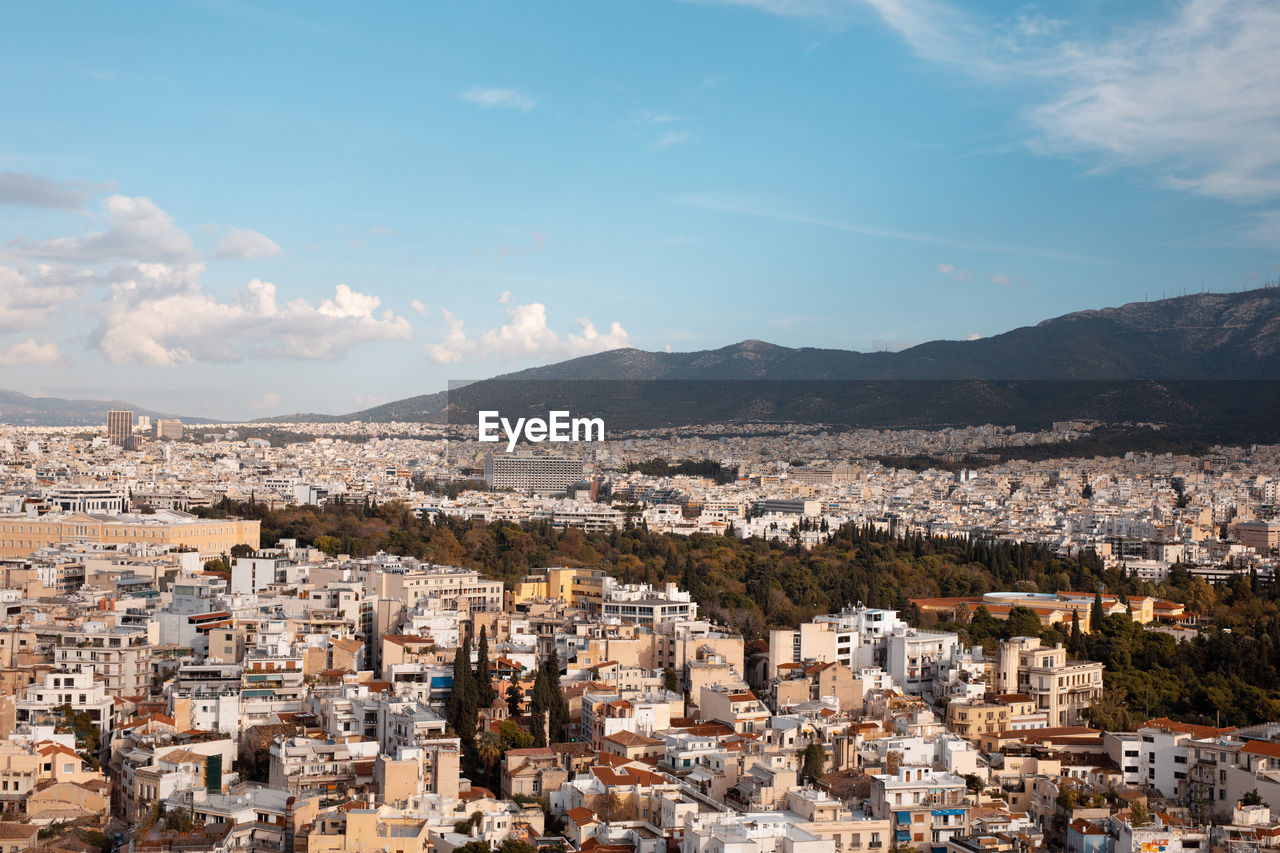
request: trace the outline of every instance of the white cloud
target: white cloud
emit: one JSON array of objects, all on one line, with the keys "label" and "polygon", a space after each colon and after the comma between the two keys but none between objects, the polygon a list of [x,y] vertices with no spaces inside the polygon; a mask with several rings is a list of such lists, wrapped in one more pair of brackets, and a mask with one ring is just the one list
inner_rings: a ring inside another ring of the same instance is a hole
[{"label": "white cloud", "polygon": [[425,315],[427,312],[427,308],[426,304],[415,298],[410,300],[410,306],[412,310],[421,315]]},{"label": "white cloud", "polygon": [[999,272],[989,276],[990,281],[996,285],[1004,287],[1010,286],[1014,283],[1010,276],[1003,272]]},{"label": "white cloud", "polygon": [[511,302],[512,296],[512,292],[509,290],[502,292],[497,301],[501,304],[507,304]]},{"label": "white cloud", "polygon": [[84,204],[94,191],[103,188],[79,183],[55,181],[38,175],[23,173],[0,172],[0,204],[7,204],[78,212],[84,210]]},{"label": "white cloud", "polygon": [[281,252],[281,247],[272,240],[259,232],[247,228],[230,227],[217,244],[217,255],[222,258],[245,259],[253,259],[274,256]]},{"label": "white cloud", "polygon": [[966,270],[959,268],[952,264],[946,263],[938,263],[937,270],[944,275],[960,281],[972,281],[972,273]]},{"label": "white cloud", "polygon": [[87,290],[95,282],[92,273],[84,270],[72,270],[48,264],[39,264],[32,268],[22,268],[0,265],[0,331],[15,331],[46,327],[52,322],[56,310]]},{"label": "white cloud", "polygon": [[1170,187],[1237,201],[1280,197],[1280,65],[1275,59],[1275,46],[1280,43],[1280,5],[1271,0],[1183,0],[1174,4],[1146,4],[1139,7],[1159,16],[1114,29],[1107,35],[1069,30],[1066,23],[1023,11],[1006,19],[969,14],[942,0],[725,0],[774,14],[848,25],[860,10],[871,9],[925,59],[953,65],[958,71],[985,82],[1012,83],[1033,89],[1035,103],[1025,111],[1031,146],[1044,154],[1092,158],[1094,168],[1129,167],[1151,172]]},{"label": "white cloud", "polygon": [[983,337],[977,333],[971,333],[965,337],[965,341],[975,341],[980,339]]},{"label": "white cloud", "polygon": [[60,352],[56,344],[52,342],[38,343],[33,337],[0,349],[0,366],[56,366],[65,365],[69,363]]},{"label": "white cloud", "polygon": [[147,197],[130,197],[115,193],[102,202],[103,212],[108,224],[107,230],[87,233],[84,237],[62,237],[33,242],[20,239],[9,242],[5,247],[16,255],[77,263],[100,263],[115,260],[169,262],[194,259],[197,254],[189,236],[176,226],[171,216]]},{"label": "white cloud", "polygon": [[692,140],[692,135],[686,131],[670,131],[663,134],[651,143],[651,147],[655,149],[661,149],[686,143]]},{"label": "white cloud", "polygon": [[628,334],[619,322],[613,322],[607,332],[600,333],[589,319],[580,317],[576,321],[579,330],[561,336],[548,326],[545,306],[539,302],[526,305],[515,305],[506,309],[507,322],[501,326],[487,330],[475,337],[468,337],[463,321],[447,309],[442,309],[443,318],[449,330],[444,341],[427,346],[427,353],[434,360],[441,363],[457,362],[468,356],[509,360],[568,358],[628,346]]},{"label": "white cloud", "polygon": [[459,97],[469,102],[487,108],[497,107],[527,112],[536,106],[537,99],[516,89],[506,88],[496,88],[474,87],[461,93]]},{"label": "white cloud", "polygon": [[112,292],[104,308],[97,343],[110,362],[170,366],[198,361],[227,362],[250,358],[333,359],[364,342],[409,338],[411,329],[407,321],[390,311],[378,312],[379,297],[354,291],[344,283],[337,286],[332,297],[314,305],[300,298],[280,304],[275,284],[255,279],[225,302],[219,300],[199,283],[202,266],[172,267],[152,263],[114,272]]},{"label": "white cloud", "polygon": [[[166,366],[198,361],[226,362],[249,358],[337,358],[359,343],[409,338],[411,330],[408,321],[388,310],[380,310],[380,298],[340,285],[317,305],[300,298],[281,303],[274,284],[256,279],[226,300],[202,286],[205,263],[188,235],[176,226],[172,217],[148,198],[113,195],[102,202],[107,228],[74,237],[10,241],[5,255],[20,259],[16,265],[0,264],[0,330],[29,330],[72,321],[56,311],[76,299],[98,322],[94,340],[108,361]],[[217,257],[260,258],[280,251],[268,237],[247,229],[230,228],[219,243]],[[18,355],[51,359],[56,349],[25,347]],[[101,303],[82,299],[94,288],[107,290]],[[31,265],[32,258],[48,259]]]}]

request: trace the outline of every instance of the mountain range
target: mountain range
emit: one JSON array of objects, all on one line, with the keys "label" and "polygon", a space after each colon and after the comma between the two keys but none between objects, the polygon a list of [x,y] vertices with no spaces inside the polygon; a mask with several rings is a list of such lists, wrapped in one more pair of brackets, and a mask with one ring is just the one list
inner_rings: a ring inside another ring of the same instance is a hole
[{"label": "mountain range", "polygon": [[[1229,417],[1261,425],[1273,412],[1273,380],[1280,379],[1280,288],[1270,287],[1234,293],[1204,293],[1073,313],[977,340],[928,342],[893,353],[806,347],[790,348],[752,339],[714,350],[668,353],[622,348],[507,374],[452,390],[415,396],[344,415],[297,414],[268,419],[274,421],[473,422],[476,409],[493,408],[518,414],[563,407],[582,414],[611,414],[617,426],[642,427],[722,420],[787,420],[873,426],[914,426],[998,422],[1032,425],[1078,417],[1196,423]],[[155,417],[162,416],[122,402],[38,398],[0,390],[0,421],[19,424],[87,425],[104,423],[107,409],[124,407]]]},{"label": "mountain range", "polygon": [[411,397],[335,418],[339,420],[473,423],[476,410],[489,408],[520,415],[554,408],[611,416],[618,427],[638,428],[718,421],[789,420],[868,426],[937,426],[997,422],[1037,428],[1055,420],[1149,421],[1198,425],[1216,436],[1225,422],[1265,434],[1280,390],[1272,380],[1280,379],[1280,288],[1271,287],[1235,293],[1205,293],[1072,313],[985,339],[925,343],[896,352],[867,353],[827,348],[789,348],[751,339],[716,350],[674,353],[619,349],[495,377],[453,390]]},{"label": "mountain range", "polygon": [[[108,401],[85,399],[68,399],[53,397],[34,397],[14,391],[0,390],[0,423],[24,426],[100,426],[106,423],[108,410],[130,410],[137,416],[148,416],[154,419],[179,417],[174,415],[152,411],[124,401]],[[208,423],[208,419],[196,418],[181,418],[185,424]]]}]

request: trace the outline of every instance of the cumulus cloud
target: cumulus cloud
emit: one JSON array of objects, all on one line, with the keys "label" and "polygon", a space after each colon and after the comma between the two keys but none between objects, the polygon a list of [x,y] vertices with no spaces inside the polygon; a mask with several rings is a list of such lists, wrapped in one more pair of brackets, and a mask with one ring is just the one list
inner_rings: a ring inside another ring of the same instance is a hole
[{"label": "cumulus cloud", "polygon": [[59,366],[69,364],[60,351],[54,342],[38,343],[33,337],[26,340],[17,342],[5,347],[0,347],[0,366]]},{"label": "cumulus cloud", "polygon": [[981,335],[977,333],[971,333],[965,337],[965,341],[975,341],[981,339]]},{"label": "cumulus cloud", "polygon": [[91,272],[80,270],[70,270],[47,264],[40,264],[30,268],[0,265],[0,331],[28,330],[48,326],[52,321],[55,310],[74,299],[92,285],[95,280]]},{"label": "cumulus cloud", "polygon": [[533,97],[516,89],[502,88],[473,87],[459,94],[462,99],[471,103],[487,108],[504,108],[527,112],[535,107],[538,101]]},{"label": "cumulus cloud", "polygon": [[991,282],[999,286],[1010,286],[1014,283],[1011,278],[1004,272],[998,272],[989,277]]},{"label": "cumulus cloud", "polygon": [[949,263],[938,263],[937,270],[944,275],[960,281],[968,281],[972,280],[972,274],[968,271]]},{"label": "cumulus cloud", "polygon": [[508,290],[501,293],[497,301],[501,304],[507,304],[511,302],[512,296],[512,292]]},{"label": "cumulus cloud", "polygon": [[525,305],[515,305],[506,309],[507,322],[496,328],[486,330],[474,337],[467,335],[463,321],[446,308],[441,312],[448,331],[443,341],[427,346],[427,354],[438,363],[457,362],[468,356],[509,360],[522,359],[543,359],[573,357],[628,346],[628,334],[618,321],[612,322],[607,332],[601,333],[588,318],[576,318],[577,331],[567,333],[563,337],[548,326],[546,308],[542,303],[532,303]]},{"label": "cumulus cloud", "polygon": [[0,172],[0,204],[7,204],[78,212],[83,210],[85,201],[100,187],[72,182],[60,182],[36,175],[24,173]]},{"label": "cumulus cloud", "polygon": [[11,241],[5,248],[18,255],[71,263],[99,263],[116,260],[169,262],[194,258],[197,254],[191,238],[175,224],[172,217],[148,198],[115,194],[102,201],[103,214],[108,226],[105,230],[92,232],[80,237],[61,237],[32,242],[22,239]]},{"label": "cumulus cloud", "polygon": [[[29,330],[52,325],[60,308],[78,299],[98,323],[92,339],[109,362],[167,366],[199,361],[225,362],[249,358],[337,358],[359,343],[409,338],[411,330],[406,319],[381,308],[380,298],[341,284],[317,303],[303,299],[281,300],[274,284],[256,278],[226,299],[202,285],[205,263],[190,237],[150,198],[116,195],[102,201],[103,228],[79,236],[10,241],[3,255],[18,262],[0,265],[0,331]],[[229,228],[220,240],[215,257],[256,259],[279,253],[279,247],[265,236],[249,229]],[[11,353],[11,363],[53,363],[57,347],[27,342]],[[106,291],[100,303],[83,299],[92,290]]]},{"label": "cumulus cloud", "polygon": [[313,305],[302,298],[280,303],[275,284],[256,279],[224,302],[202,287],[191,271],[159,266],[137,269],[137,275],[114,283],[98,334],[99,346],[110,362],[169,366],[197,361],[228,362],[250,357],[271,358],[333,359],[363,342],[409,338],[411,329],[407,321],[390,311],[379,312],[379,297],[358,292],[343,283],[336,287],[333,296]]},{"label": "cumulus cloud", "polygon": [[234,227],[229,227],[217,244],[217,256],[222,258],[243,259],[254,259],[273,256],[281,252],[280,246],[264,235],[251,229]]},{"label": "cumulus cloud", "polygon": [[410,306],[412,310],[421,315],[425,315],[427,312],[427,308],[426,304],[415,298],[410,300]]}]

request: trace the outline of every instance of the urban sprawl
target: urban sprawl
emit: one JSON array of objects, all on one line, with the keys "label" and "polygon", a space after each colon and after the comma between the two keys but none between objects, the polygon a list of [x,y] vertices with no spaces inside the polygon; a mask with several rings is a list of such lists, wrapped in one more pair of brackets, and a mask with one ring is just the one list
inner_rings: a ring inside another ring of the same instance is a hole
[{"label": "urban sprawl", "polygon": [[[0,851],[63,850],[451,853],[890,853],[1148,853],[1280,847],[1280,722],[1244,725],[1153,717],[1116,731],[1098,722],[1109,701],[1108,666],[1078,653],[1109,618],[1188,644],[1213,622],[1212,608],[1158,593],[1175,574],[1208,590],[1274,583],[1280,543],[1280,446],[1216,447],[1199,456],[1136,452],[1109,458],[1010,459],[998,451],[1077,441],[1097,425],[1071,422],[1033,433],[997,426],[921,431],[723,424],[611,434],[606,442],[511,451],[423,424],[270,424],[195,426],[115,411],[103,427],[0,427],[0,831]],[[679,537],[729,537],[805,554],[852,527],[891,540],[1025,543],[1133,580],[1142,594],[1015,584],[949,596],[915,596],[897,610],[853,600],[797,624],[770,623],[754,636],[713,618],[692,591],[669,578],[637,583],[611,566],[559,561],[523,566],[516,581],[395,552],[345,553],[339,536],[263,537],[263,521],[227,510],[247,505],[269,509],[402,506],[409,518],[609,535],[629,529]],[[966,633],[978,616],[1027,629],[983,645]],[[892,459],[984,460],[991,464],[893,467]]]}]

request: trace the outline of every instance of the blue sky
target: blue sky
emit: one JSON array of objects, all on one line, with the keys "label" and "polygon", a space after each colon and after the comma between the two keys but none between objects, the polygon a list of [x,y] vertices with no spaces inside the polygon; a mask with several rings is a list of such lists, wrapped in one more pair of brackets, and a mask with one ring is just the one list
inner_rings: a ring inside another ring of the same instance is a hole
[{"label": "blue sky", "polygon": [[1280,274],[1280,7],[1265,1],[969,3],[934,0],[745,0],[738,2],[283,4],[28,4],[9,7],[0,40],[0,165],[0,387],[53,396],[117,397],[180,414],[241,418],[297,411],[343,412],[484,376],[618,346],[691,351],[757,338],[792,346],[893,349],[932,339],[990,335],[1059,314],[1192,290],[1253,287]]}]

